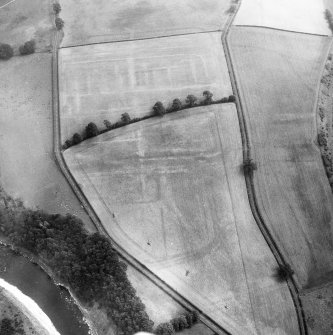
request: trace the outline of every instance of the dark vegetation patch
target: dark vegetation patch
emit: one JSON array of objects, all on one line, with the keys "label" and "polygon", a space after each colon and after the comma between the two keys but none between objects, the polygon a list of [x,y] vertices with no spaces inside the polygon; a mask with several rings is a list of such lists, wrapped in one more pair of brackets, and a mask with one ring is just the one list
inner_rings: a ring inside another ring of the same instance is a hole
[{"label": "dark vegetation patch", "polygon": [[55,16],[55,25],[57,30],[62,30],[64,26],[64,21],[59,16],[60,11],[61,13],[61,5],[57,2],[55,4],[54,2],[52,6]]},{"label": "dark vegetation patch", "polygon": [[21,201],[12,199],[1,189],[0,196],[0,228],[1,234],[6,236],[12,244],[23,250],[27,250],[41,259],[53,272],[58,280],[72,290],[80,302],[88,306],[92,306],[97,303],[101,309],[105,310],[107,315],[116,325],[120,334],[129,335],[139,331],[152,331],[153,324],[145,310],[145,306],[137,295],[135,290],[129,281],[126,272],[126,264],[121,261],[118,255],[107,238],[98,233],[90,234],[84,229],[82,221],[73,215],[49,214],[39,210],[26,209]]},{"label": "dark vegetation patch", "polygon": [[13,48],[8,44],[4,43],[0,43],[0,59],[5,60],[9,60],[12,56],[13,58],[14,53]]},{"label": "dark vegetation patch", "polygon": [[12,316],[14,317],[5,317],[1,319],[0,320],[0,335],[25,335],[24,327],[23,326],[23,322],[20,316],[17,313]]},{"label": "dark vegetation patch", "polygon": [[332,14],[330,10],[326,9],[324,13],[325,14],[325,18],[332,33],[333,33],[333,18]]},{"label": "dark vegetation patch", "polygon": [[189,329],[199,321],[199,315],[197,311],[188,311],[172,319],[168,322],[162,323],[157,326],[155,332],[158,335],[165,335],[174,334],[174,333],[183,331],[185,329]]},{"label": "dark vegetation patch", "polygon": [[282,264],[284,265],[279,265],[275,270],[275,278],[276,278],[278,282],[283,282],[291,278],[294,273],[294,272],[289,264]]},{"label": "dark vegetation patch", "polygon": [[19,51],[21,55],[26,55],[33,54],[35,52],[36,44],[34,40],[31,40],[24,43],[24,44],[19,47]]}]

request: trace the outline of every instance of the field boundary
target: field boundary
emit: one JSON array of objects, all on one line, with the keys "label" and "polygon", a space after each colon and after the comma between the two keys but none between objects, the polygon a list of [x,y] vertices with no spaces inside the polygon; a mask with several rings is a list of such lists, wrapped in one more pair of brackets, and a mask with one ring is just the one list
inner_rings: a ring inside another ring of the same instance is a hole
[{"label": "field boundary", "polygon": [[[251,153],[251,143],[247,127],[243,106],[240,97],[240,91],[236,79],[236,72],[233,65],[231,53],[229,46],[229,32],[231,24],[229,25],[222,34],[222,42],[228,67],[233,91],[236,99],[236,107],[238,116],[243,148],[243,157],[244,161],[250,160],[252,156]],[[259,228],[274,256],[279,266],[287,266],[286,258],[278,247],[269,229],[265,223],[259,209],[252,173],[248,174],[245,174],[245,179],[249,201],[252,213]],[[301,301],[299,293],[298,285],[295,279],[292,277],[287,279],[287,283],[294,303],[298,321],[300,333],[302,335],[307,335],[308,333]],[[239,5],[236,12],[237,13]]]},{"label": "field boundary", "polygon": [[330,37],[330,35],[322,34],[311,33],[307,32],[297,31],[285,29],[272,27],[266,26],[251,25],[247,25],[235,24],[234,27],[254,28],[259,28],[272,30],[277,31],[287,32],[300,34],[314,36]]},{"label": "field boundary", "polygon": [[191,35],[204,34],[214,33],[218,32],[222,32],[222,29],[214,29],[216,30],[211,30],[195,32],[181,33],[166,35],[162,35],[154,37],[153,37],[131,38],[127,39],[111,41],[99,42],[95,42],[79,44],[73,45],[59,46],[59,49],[75,48],[93,45],[107,44],[120,43],[125,42],[150,40],[155,39],[159,39],[172,37],[183,36]]},{"label": "field boundary", "polygon": [[333,191],[332,187],[329,182],[329,179],[327,173],[327,168],[324,163],[323,156],[323,152],[319,142],[318,139],[320,132],[319,130],[320,126],[319,109],[320,97],[322,93],[322,84],[321,80],[323,79],[325,72],[325,66],[327,62],[333,46],[333,38],[329,36],[330,40],[327,52],[325,56],[325,58],[322,65],[322,70],[317,84],[316,93],[316,99],[314,105],[313,113],[315,120],[314,119],[316,128],[315,131],[316,139],[315,137],[315,142],[320,151],[321,159],[324,170],[327,178],[327,182],[328,182],[332,190]]},{"label": "field boundary", "polygon": [[[72,175],[65,161],[61,150],[60,133],[59,91],[58,64],[58,52],[62,33],[55,30],[52,42],[52,94],[53,116],[53,148],[55,160],[60,170],[66,179],[85,210],[99,232],[110,240],[114,248],[119,254],[122,259],[129,263],[152,282],[161,289],[183,307],[186,309],[195,309],[199,311],[200,315],[199,320],[216,333],[222,335],[236,335],[246,334],[236,326],[234,320],[227,321],[230,331],[228,331],[221,326],[211,318],[205,314],[188,300],[162,280],[145,266],[137,260],[113,240],[111,236],[107,232],[89,202]],[[115,42],[106,42],[110,44]]]}]

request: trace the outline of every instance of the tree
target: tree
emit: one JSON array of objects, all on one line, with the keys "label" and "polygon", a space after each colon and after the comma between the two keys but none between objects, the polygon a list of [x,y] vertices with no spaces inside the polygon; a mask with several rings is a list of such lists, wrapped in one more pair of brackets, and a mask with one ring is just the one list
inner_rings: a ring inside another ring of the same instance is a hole
[{"label": "tree", "polygon": [[0,329],[0,334],[3,335],[15,335],[16,333],[15,328],[13,326],[13,321],[7,318],[3,318],[5,319],[2,319]]},{"label": "tree", "polygon": [[243,168],[244,174],[252,174],[254,170],[258,169],[257,168],[257,165],[254,163],[252,159],[249,158],[245,160],[243,164]]},{"label": "tree", "polygon": [[131,120],[131,119],[128,113],[126,112],[127,113],[123,113],[121,116],[121,121],[125,124],[129,124]]},{"label": "tree", "polygon": [[235,12],[236,10],[236,6],[235,5],[231,5],[227,11],[225,12],[230,14]]},{"label": "tree", "polygon": [[328,23],[330,29],[333,33],[333,23],[332,12],[331,14],[330,10],[326,9],[324,15],[325,13],[325,17]]},{"label": "tree", "polygon": [[187,323],[189,328],[192,327],[193,324],[195,323],[193,317],[193,313],[192,311],[188,311],[183,315],[185,315]]},{"label": "tree", "polygon": [[1,43],[0,44],[0,59],[7,60],[11,58],[12,57],[14,53],[12,48],[9,44]]},{"label": "tree", "polygon": [[192,313],[192,318],[193,324],[197,323],[199,320],[199,312],[195,310],[193,310]]},{"label": "tree", "polygon": [[106,128],[110,130],[112,127],[112,125],[110,121],[108,120],[104,120],[103,122],[106,127]]},{"label": "tree", "polygon": [[179,318],[177,317],[172,319],[171,319],[170,323],[171,323],[175,332],[177,332],[181,330],[180,327],[179,322]]},{"label": "tree", "polygon": [[228,99],[228,102],[235,102],[236,100],[236,99],[234,95],[230,95]]},{"label": "tree", "polygon": [[212,103],[212,99],[213,95],[210,91],[207,90],[203,92],[203,96],[205,97],[204,100],[204,104],[210,104]]},{"label": "tree", "polygon": [[86,137],[89,138],[96,136],[100,133],[99,132],[98,128],[95,123],[91,122],[86,126]]},{"label": "tree", "polygon": [[25,42],[23,46],[22,44],[19,48],[19,51],[21,55],[26,55],[33,54],[35,51],[35,46],[36,44],[34,40],[30,40],[30,41]]},{"label": "tree", "polygon": [[188,107],[192,107],[195,106],[196,100],[197,102],[197,97],[196,97],[193,95],[188,95],[186,98],[186,103],[190,106]]},{"label": "tree", "polygon": [[64,150],[72,146],[72,142],[70,140],[66,140],[63,146],[63,148]]},{"label": "tree", "polygon": [[53,10],[56,15],[58,15],[60,13],[61,9],[61,7],[59,3],[54,3],[53,6]]},{"label": "tree", "polygon": [[188,324],[187,319],[185,315],[181,315],[179,318],[179,329],[182,330],[187,328],[193,324],[190,325]]},{"label": "tree", "polygon": [[82,136],[80,134],[76,133],[73,135],[72,141],[73,145],[74,145],[78,144],[82,142]]},{"label": "tree", "polygon": [[57,30],[59,30],[63,29],[64,25],[64,21],[60,18],[59,17],[55,19],[55,23]]},{"label": "tree", "polygon": [[279,282],[281,282],[285,281],[290,278],[291,278],[294,273],[294,272],[289,264],[284,264],[286,265],[280,265],[276,268],[275,272],[275,276]]},{"label": "tree", "polygon": [[175,333],[175,331],[171,323],[167,322],[166,323],[162,323],[157,326],[155,333],[158,335],[171,335]]},{"label": "tree", "polygon": [[182,107],[183,107],[181,102],[180,99],[177,98],[173,100],[171,108],[172,111],[178,111],[182,109]]},{"label": "tree", "polygon": [[162,102],[158,101],[158,103],[157,101],[153,107],[153,111],[155,115],[160,116],[164,116],[164,115],[166,111],[164,106]]}]

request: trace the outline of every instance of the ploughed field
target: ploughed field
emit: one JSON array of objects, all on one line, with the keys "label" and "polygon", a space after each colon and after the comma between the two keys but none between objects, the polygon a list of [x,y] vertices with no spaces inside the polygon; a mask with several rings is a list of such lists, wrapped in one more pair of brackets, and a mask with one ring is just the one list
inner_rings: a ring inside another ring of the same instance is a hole
[{"label": "ploughed field", "polygon": [[312,287],[332,278],[333,270],[333,240],[332,229],[333,200],[332,195],[316,141],[317,136],[315,120],[316,100],[321,74],[329,47],[329,39],[325,37],[250,27],[232,27],[229,40],[234,68],[247,123],[250,141],[253,145],[252,156],[259,166],[254,175],[254,183],[260,211],[278,246],[295,271],[295,277],[300,287]]},{"label": "ploughed field", "polygon": [[200,32],[221,30],[225,25],[230,14],[229,9],[233,4],[233,0],[149,0],[145,1],[139,0],[125,0],[121,1],[113,0],[99,0],[97,3],[89,0],[66,0],[61,3],[62,9],[61,16],[65,22],[65,35],[61,46],[68,46],[84,44],[136,39]]},{"label": "ploughed field", "polygon": [[273,274],[277,264],[254,220],[249,206],[244,178],[241,171],[242,157],[242,147],[238,125],[237,113],[233,104],[224,104],[190,109],[167,115],[163,118],[152,118],[105,133],[66,150],[63,155],[72,173],[111,237],[129,253],[225,329],[234,334],[298,334],[298,325],[295,310],[287,285],[276,281]]},{"label": "ploughed field", "polygon": [[242,0],[240,8],[233,23],[235,25],[260,26],[307,33],[326,35],[330,35],[331,33],[328,25],[325,19],[324,12],[326,8],[332,9],[333,5],[331,0],[253,0]]},{"label": "ploughed field", "polygon": [[176,98],[184,99],[189,93],[201,97],[204,90],[210,90],[214,95],[214,100],[232,94],[228,71],[223,52],[220,33],[207,33],[194,35],[181,36],[141,41],[135,41],[87,46],[60,50],[59,68],[61,121],[61,137],[62,143],[76,132],[81,132],[89,122],[95,122],[100,128],[104,128],[103,120],[107,119],[113,123],[120,120],[121,113],[128,112],[132,118],[139,117],[149,114],[155,102],[159,100],[166,105]]}]

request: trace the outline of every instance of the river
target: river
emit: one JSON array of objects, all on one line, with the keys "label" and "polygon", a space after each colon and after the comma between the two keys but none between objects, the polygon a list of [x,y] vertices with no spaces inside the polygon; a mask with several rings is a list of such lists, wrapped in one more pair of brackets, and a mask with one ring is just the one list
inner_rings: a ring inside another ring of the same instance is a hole
[{"label": "river", "polygon": [[18,288],[24,294],[32,299],[48,317],[54,326],[61,335],[89,335],[89,327],[83,321],[83,315],[79,309],[72,300],[68,292],[64,289],[59,288],[43,270],[39,266],[32,263],[22,256],[16,254],[7,247],[0,246],[0,277],[10,284]]}]

